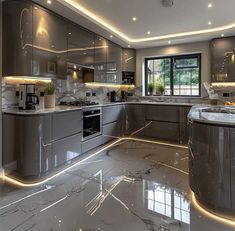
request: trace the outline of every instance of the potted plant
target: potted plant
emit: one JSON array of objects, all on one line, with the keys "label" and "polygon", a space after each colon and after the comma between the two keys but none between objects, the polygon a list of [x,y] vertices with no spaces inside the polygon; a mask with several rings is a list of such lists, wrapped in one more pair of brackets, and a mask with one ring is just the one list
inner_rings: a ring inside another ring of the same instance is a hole
[{"label": "potted plant", "polygon": [[55,106],[55,88],[54,84],[50,83],[48,83],[45,89],[45,93],[44,100],[45,108],[54,108]]},{"label": "potted plant", "polygon": [[148,91],[151,96],[153,96],[154,86],[154,82],[153,84],[152,82],[148,84]]},{"label": "potted plant", "polygon": [[160,93],[160,95],[163,95],[165,90],[165,89],[164,85],[160,83],[161,84],[158,84],[156,88],[157,88],[157,89]]}]

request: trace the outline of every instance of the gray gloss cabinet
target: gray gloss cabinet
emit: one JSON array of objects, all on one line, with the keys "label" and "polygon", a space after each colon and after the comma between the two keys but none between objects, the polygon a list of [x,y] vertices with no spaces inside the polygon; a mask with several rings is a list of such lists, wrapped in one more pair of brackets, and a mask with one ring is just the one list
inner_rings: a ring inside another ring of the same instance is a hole
[{"label": "gray gloss cabinet", "polygon": [[68,26],[68,62],[72,63],[73,64],[77,64],[85,67],[94,68],[94,64],[95,46],[95,35],[92,33],[77,25],[75,25],[70,23]]},{"label": "gray gloss cabinet", "polygon": [[135,72],[136,70],[136,50],[134,49],[122,49],[122,71],[129,72]]},{"label": "gray gloss cabinet", "polygon": [[81,111],[71,111],[69,112],[54,113],[43,115],[17,115],[3,114],[3,165],[5,169],[15,170],[18,175],[25,178],[33,178],[41,176],[55,167],[67,162],[78,156],[82,153],[81,130],[81,126],[82,122],[81,117]]},{"label": "gray gloss cabinet", "polygon": [[195,123],[197,122],[190,122],[190,139],[189,172],[190,186],[196,195],[202,202],[216,210],[220,208],[228,209],[235,208],[233,202],[234,196],[234,185],[231,190],[231,184],[233,184],[230,176],[231,168],[231,155],[234,151],[231,147],[230,136],[231,138],[230,129],[227,127],[222,127],[205,124]]},{"label": "gray gloss cabinet", "polygon": [[212,82],[234,82],[235,80],[235,62],[234,58],[235,42],[235,37],[228,37],[226,38],[221,38],[212,40],[210,45],[211,59],[211,71],[212,77],[211,75]]},{"label": "gray gloss cabinet", "polygon": [[52,140],[56,140],[69,136],[73,135],[77,133],[81,132],[82,128],[82,111],[78,110],[80,111],[74,111],[57,113],[52,114]]},{"label": "gray gloss cabinet", "polygon": [[3,47],[3,76],[23,76],[32,75],[32,60],[33,50],[32,46],[33,42],[32,33],[32,4],[22,1],[4,1],[3,4]]},{"label": "gray gloss cabinet", "polygon": [[68,25],[67,21],[53,13],[46,10],[47,9],[42,8],[37,5],[33,5],[33,46],[34,44],[33,53],[33,75],[36,76],[54,77],[61,78],[65,78],[67,73],[67,45]]}]

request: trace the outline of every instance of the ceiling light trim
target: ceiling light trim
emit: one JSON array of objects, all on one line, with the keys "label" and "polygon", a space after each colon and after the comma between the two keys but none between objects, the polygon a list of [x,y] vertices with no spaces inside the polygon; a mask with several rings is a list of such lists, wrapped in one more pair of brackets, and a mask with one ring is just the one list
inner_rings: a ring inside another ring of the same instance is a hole
[{"label": "ceiling light trim", "polygon": [[121,39],[129,43],[140,43],[152,41],[167,40],[176,38],[187,37],[197,35],[207,34],[224,31],[235,28],[235,22],[234,22],[230,24],[218,27],[207,29],[198,30],[185,32],[174,33],[172,34],[168,34],[160,36],[156,36],[144,38],[132,38],[123,33],[118,29],[114,26],[87,9],[77,2],[73,0],[57,0],[71,9],[76,11],[83,16],[93,22],[100,25],[103,28],[114,34]]}]

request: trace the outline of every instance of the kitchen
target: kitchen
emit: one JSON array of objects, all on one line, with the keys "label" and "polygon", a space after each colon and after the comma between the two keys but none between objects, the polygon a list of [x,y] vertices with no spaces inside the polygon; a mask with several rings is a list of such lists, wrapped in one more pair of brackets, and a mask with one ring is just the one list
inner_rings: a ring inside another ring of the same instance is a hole
[{"label": "kitchen", "polygon": [[[148,0],[147,9],[153,13],[157,11],[158,15],[146,13],[141,2],[137,0],[134,9],[131,1],[90,1],[56,0],[30,1],[8,0],[1,2],[1,58],[2,152],[0,156],[1,183],[0,190],[0,226],[1,230],[232,230],[235,224],[234,217],[235,205],[233,136],[234,132],[234,66],[235,33],[232,10],[233,2],[228,0],[226,17],[218,14],[222,3],[215,1],[182,2],[175,0]],[[123,10],[123,4],[127,4],[122,18],[114,10]],[[198,22],[198,13],[193,11],[193,6],[204,15]],[[188,11],[191,15],[178,13]],[[181,22],[176,25],[174,17]],[[154,22],[164,17],[164,21]]]}]

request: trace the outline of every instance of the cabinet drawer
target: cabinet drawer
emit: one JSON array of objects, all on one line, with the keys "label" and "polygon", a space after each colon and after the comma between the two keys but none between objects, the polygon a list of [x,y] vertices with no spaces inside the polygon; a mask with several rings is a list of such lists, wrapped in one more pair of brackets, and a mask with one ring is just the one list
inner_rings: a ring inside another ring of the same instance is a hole
[{"label": "cabinet drawer", "polygon": [[120,124],[118,122],[114,122],[103,126],[103,143],[109,142],[110,141],[116,137],[119,137],[120,135]]},{"label": "cabinet drawer", "polygon": [[82,153],[88,152],[88,151],[101,145],[102,145],[102,136],[98,136],[94,138],[86,141],[84,142],[82,142]]},{"label": "cabinet drawer", "polygon": [[165,139],[171,141],[179,141],[179,124],[177,123],[172,123],[156,121],[152,121],[152,123],[148,126],[145,128],[144,133],[145,136],[155,138],[161,139]]},{"label": "cabinet drawer", "polygon": [[80,133],[73,136],[57,141],[52,144],[52,159],[53,167],[59,166],[60,165],[79,156],[81,153],[81,133]]},{"label": "cabinet drawer", "polygon": [[118,120],[120,118],[121,114],[121,110],[122,106],[120,105],[113,105],[115,106],[111,106],[103,107],[103,124],[107,124]]},{"label": "cabinet drawer", "polygon": [[70,136],[77,133],[81,132],[82,124],[82,112],[80,111],[73,111],[71,112],[59,113],[53,114],[52,119],[52,134],[53,140],[56,140]]},{"label": "cabinet drawer", "polygon": [[179,122],[179,107],[171,106],[150,106],[148,105],[144,107],[145,111],[145,116],[146,120],[167,121],[168,122]]}]

